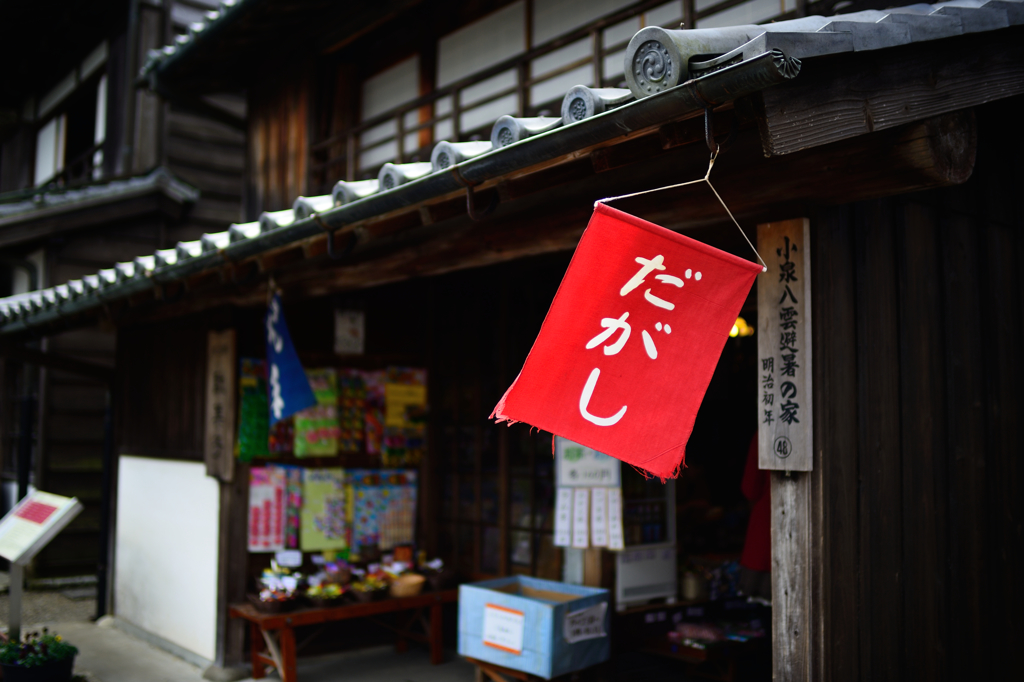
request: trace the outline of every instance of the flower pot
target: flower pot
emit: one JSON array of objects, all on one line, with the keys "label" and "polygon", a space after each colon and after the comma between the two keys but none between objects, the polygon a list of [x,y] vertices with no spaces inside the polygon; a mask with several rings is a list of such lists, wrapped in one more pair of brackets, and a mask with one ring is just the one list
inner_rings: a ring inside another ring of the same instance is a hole
[{"label": "flower pot", "polygon": [[39,666],[26,667],[19,665],[0,664],[3,671],[3,682],[70,682],[74,664],[74,656],[64,660],[48,662]]}]

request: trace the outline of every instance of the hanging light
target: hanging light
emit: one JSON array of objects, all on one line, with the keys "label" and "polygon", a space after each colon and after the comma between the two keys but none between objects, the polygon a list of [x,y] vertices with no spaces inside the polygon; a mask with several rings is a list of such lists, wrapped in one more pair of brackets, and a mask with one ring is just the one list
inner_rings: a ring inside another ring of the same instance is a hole
[{"label": "hanging light", "polygon": [[730,337],[743,337],[752,336],[754,333],[754,328],[748,325],[744,318],[738,317],[730,332]]}]

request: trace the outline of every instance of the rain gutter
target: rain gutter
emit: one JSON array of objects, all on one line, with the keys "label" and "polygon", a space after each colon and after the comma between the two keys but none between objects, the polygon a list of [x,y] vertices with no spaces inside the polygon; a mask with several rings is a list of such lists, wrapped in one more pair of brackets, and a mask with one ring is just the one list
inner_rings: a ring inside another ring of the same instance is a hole
[{"label": "rain gutter", "polygon": [[150,290],[160,284],[177,281],[229,263],[241,261],[268,251],[323,234],[325,230],[344,232],[346,227],[447,194],[459,192],[542,163],[551,162],[597,145],[724,104],[795,77],[799,72],[799,60],[790,59],[777,49],[681,84],[673,88],[581,121],[532,137],[461,163],[446,172],[438,172],[296,222],[286,227],[264,233],[154,270],[147,275],[124,279],[83,294],[72,300],[43,309],[4,324],[0,331],[0,336],[21,332],[106,303]]}]

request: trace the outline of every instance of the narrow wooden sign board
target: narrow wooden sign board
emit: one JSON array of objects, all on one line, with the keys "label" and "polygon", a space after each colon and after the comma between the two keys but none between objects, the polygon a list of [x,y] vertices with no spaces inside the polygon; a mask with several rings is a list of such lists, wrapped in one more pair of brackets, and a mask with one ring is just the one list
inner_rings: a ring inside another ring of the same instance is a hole
[{"label": "narrow wooden sign board", "polygon": [[757,235],[758,250],[764,257],[769,271],[758,278],[758,378],[759,468],[767,470],[812,471],[812,347],[810,261],[808,249],[810,244],[809,222],[806,218],[759,225]]},{"label": "narrow wooden sign board", "polygon": [[226,482],[232,481],[234,470],[234,456],[236,369],[236,334],[234,329],[222,331],[209,331],[208,336],[206,391],[206,412],[204,446],[204,458],[208,475]]}]

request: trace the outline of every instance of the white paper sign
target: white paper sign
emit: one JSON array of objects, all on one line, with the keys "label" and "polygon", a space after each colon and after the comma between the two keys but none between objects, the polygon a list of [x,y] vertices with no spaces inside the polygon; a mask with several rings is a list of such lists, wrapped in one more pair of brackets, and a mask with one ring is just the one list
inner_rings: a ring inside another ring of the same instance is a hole
[{"label": "white paper sign", "polygon": [[560,487],[557,491],[554,532],[554,546],[567,547],[571,545],[573,491],[569,488]]},{"label": "white paper sign", "polygon": [[598,638],[606,636],[604,626],[607,602],[602,602],[585,609],[566,614],[563,623],[563,633],[565,639],[569,644],[585,640]]},{"label": "white paper sign", "polygon": [[363,355],[365,346],[365,314],[361,311],[347,311],[335,310],[335,353],[341,355]]},{"label": "white paper sign", "polygon": [[286,550],[276,552],[275,559],[279,566],[290,568],[296,568],[301,566],[303,562],[303,556],[301,551],[297,550]]},{"label": "white paper sign", "polygon": [[621,488],[608,488],[607,511],[608,537],[608,549],[620,551],[624,549],[624,537],[622,519],[622,513]]},{"label": "white paper sign", "polygon": [[620,461],[614,458],[561,437],[556,437],[556,461],[557,485],[575,487],[620,486]]},{"label": "white paper sign", "polygon": [[486,604],[484,609],[483,630],[483,644],[513,654],[520,655],[522,651],[525,617],[524,612],[492,604]]},{"label": "white paper sign", "polygon": [[591,542],[594,547],[607,547],[608,543],[607,508],[607,499],[608,501],[607,489],[603,488],[593,488],[591,491]]},{"label": "white paper sign", "polygon": [[573,511],[572,546],[576,548],[586,549],[589,545],[589,489],[585,488],[578,488],[574,490]]}]

